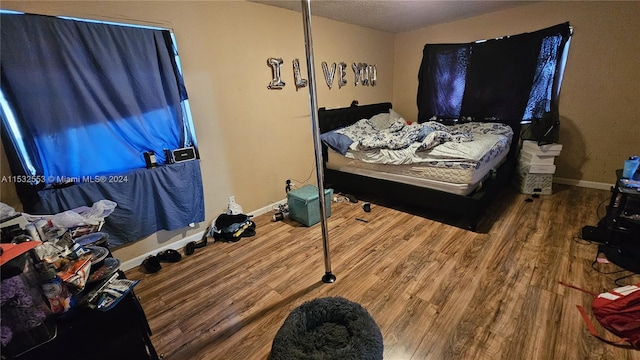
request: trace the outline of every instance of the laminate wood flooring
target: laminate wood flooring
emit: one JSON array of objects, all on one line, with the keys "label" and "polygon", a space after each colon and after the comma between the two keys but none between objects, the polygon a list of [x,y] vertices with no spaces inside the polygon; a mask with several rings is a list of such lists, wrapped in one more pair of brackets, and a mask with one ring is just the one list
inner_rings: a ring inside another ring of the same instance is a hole
[{"label": "laminate wood flooring", "polygon": [[[592,264],[598,252],[598,245],[579,239],[582,226],[595,225],[604,214],[610,192],[555,184],[554,194],[534,199],[507,188],[488,211],[483,221],[484,233],[471,232],[406,212],[372,204],[371,213],[364,213],[360,204],[332,203],[332,216],[328,220],[331,266],[338,280],[330,285],[320,282],[324,271],[323,244],[320,224],[307,228],[289,220],[273,222],[269,213],[255,218],[257,235],[234,243],[214,242],[175,263],[164,263],[161,272],[146,275],[137,268],[125,272],[129,278],[141,280],[135,290],[141,301],[153,332],[152,340],[158,353],[171,360],[214,359],[268,359],[273,339],[288,314],[303,302],[319,297],[341,296],[364,306],[376,321],[384,338],[384,358],[406,360],[447,359],[606,359],[625,360],[640,359],[640,351],[620,348],[603,343],[589,334],[575,305],[581,305],[590,312],[591,296],[559,284],[562,280],[597,292],[616,287],[614,280],[630,273],[612,264]],[[621,280],[625,284],[640,282],[640,277],[634,276]],[[596,323],[599,332],[609,338],[614,337]],[[356,221],[356,216],[369,222]]]}]

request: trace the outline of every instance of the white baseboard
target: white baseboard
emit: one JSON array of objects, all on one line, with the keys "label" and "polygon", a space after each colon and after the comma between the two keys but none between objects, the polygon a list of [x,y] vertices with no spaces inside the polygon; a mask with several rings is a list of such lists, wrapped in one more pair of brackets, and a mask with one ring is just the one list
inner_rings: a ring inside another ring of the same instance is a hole
[{"label": "white baseboard", "polygon": [[596,189],[609,190],[611,189],[612,184],[608,183],[603,183],[587,181],[571,179],[553,177],[553,183],[576,186],[581,187],[592,188]]},{"label": "white baseboard", "polygon": [[155,255],[161,251],[169,249],[177,249],[182,248],[188,243],[192,241],[198,241],[203,237],[204,231],[200,232],[186,237],[185,238],[156,249],[128,260],[121,263],[120,270],[126,271],[141,265],[142,263],[148,256]]},{"label": "white baseboard", "polygon": [[[125,271],[141,265],[142,263],[148,256],[155,255],[161,251],[169,249],[179,249],[184,247],[188,243],[194,241],[200,241],[204,235],[204,231],[201,231],[174,242],[161,247],[123,262],[120,266],[121,270]],[[279,205],[287,203],[287,199],[283,199],[247,214],[251,216],[258,216],[269,212]]]}]

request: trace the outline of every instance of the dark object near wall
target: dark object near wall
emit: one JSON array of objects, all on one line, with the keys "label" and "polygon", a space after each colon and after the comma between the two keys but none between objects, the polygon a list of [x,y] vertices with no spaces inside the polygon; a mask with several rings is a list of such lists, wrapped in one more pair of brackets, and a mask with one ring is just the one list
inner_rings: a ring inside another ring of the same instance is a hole
[{"label": "dark object near wall", "polygon": [[605,215],[596,226],[583,226],[581,238],[587,240],[600,243],[599,252],[605,254],[608,260],[619,266],[640,275],[640,193],[634,188],[624,186],[621,169],[617,169],[616,174],[616,183],[611,188],[611,194]]},{"label": "dark object near wall", "polygon": [[274,338],[270,360],[350,359],[361,359],[374,360],[383,358],[383,339],[379,327],[369,313],[360,305],[341,297],[328,297],[315,299],[304,303],[292,311],[286,319]]},{"label": "dark object near wall", "polygon": [[179,162],[188,161],[196,159],[196,152],[194,147],[188,147],[186,148],[176,149],[172,151],[172,162]]},{"label": "dark object near wall", "polygon": [[559,135],[560,123],[557,116],[550,112],[546,112],[541,119],[535,119],[527,126],[523,129],[522,138],[524,140],[528,140],[537,141],[539,145],[557,143],[559,139]]},{"label": "dark object near wall", "polygon": [[250,216],[243,214],[220,214],[215,221],[214,225],[209,234],[217,241],[222,241],[237,242],[243,237],[247,237],[254,236],[256,232],[255,231],[256,225],[250,218]]}]

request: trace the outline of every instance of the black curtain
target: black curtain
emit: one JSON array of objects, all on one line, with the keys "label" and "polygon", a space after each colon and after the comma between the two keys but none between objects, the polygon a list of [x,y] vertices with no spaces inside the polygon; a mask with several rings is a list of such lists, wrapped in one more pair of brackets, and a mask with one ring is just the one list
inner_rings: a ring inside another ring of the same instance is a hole
[{"label": "black curtain", "polygon": [[[534,99],[536,109],[535,118],[541,118],[549,113],[557,120],[558,116],[558,95],[562,56],[567,41],[571,34],[568,22],[530,33],[471,43],[459,44],[426,44],[423,51],[423,58],[419,72],[419,83],[417,101],[419,113],[418,118],[420,122],[427,121],[434,116],[441,120],[466,118],[497,118],[506,123],[515,125],[523,121],[525,111]],[[561,40],[550,42],[556,46],[551,52],[546,49],[549,45],[549,38]],[[551,67],[553,74],[550,82],[548,77],[543,76]],[[547,94],[539,97],[535,92]],[[542,83],[544,89],[540,89],[538,82]]]},{"label": "black curtain", "polygon": [[423,53],[423,58],[419,74],[418,102],[419,114],[419,122],[426,121],[432,116],[452,120],[459,118],[461,111],[461,101],[465,88],[469,56],[471,44],[426,44]]}]

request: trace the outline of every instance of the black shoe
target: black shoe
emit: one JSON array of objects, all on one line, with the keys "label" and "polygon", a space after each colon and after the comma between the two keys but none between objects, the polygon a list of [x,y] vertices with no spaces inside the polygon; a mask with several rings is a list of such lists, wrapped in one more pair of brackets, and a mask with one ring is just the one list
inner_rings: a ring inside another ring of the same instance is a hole
[{"label": "black shoe", "polygon": [[149,256],[148,258],[143,261],[142,265],[147,272],[148,273],[155,273],[159,271],[162,267],[157,257],[155,256]]},{"label": "black shoe", "polygon": [[178,251],[171,249],[170,249],[163,251],[159,252],[156,256],[160,262],[161,261],[162,261],[174,263],[177,262],[181,260],[181,255]]}]

